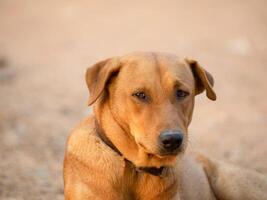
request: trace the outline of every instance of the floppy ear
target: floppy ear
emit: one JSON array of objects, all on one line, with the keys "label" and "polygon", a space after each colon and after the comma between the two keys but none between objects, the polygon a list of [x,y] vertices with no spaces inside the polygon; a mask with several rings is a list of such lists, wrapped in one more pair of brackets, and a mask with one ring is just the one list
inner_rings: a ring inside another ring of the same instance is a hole
[{"label": "floppy ear", "polygon": [[85,76],[88,89],[89,89],[90,95],[90,96],[88,104],[89,106],[93,104],[103,93],[105,89],[106,85],[110,79],[114,74],[119,72],[120,66],[119,62],[117,58],[110,58],[112,59],[107,59],[103,61],[101,61],[88,68],[86,72],[86,76]]},{"label": "floppy ear", "polygon": [[202,93],[205,89],[206,91],[206,95],[209,99],[214,100],[216,100],[216,94],[213,89],[214,81],[212,75],[200,66],[197,61],[189,59],[185,59],[186,61],[190,66],[195,79],[195,93],[196,95]]}]

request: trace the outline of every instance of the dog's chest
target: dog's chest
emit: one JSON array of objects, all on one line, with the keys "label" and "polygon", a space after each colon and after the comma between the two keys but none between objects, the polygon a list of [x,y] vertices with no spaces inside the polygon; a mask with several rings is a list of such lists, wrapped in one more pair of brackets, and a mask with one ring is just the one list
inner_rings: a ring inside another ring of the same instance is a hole
[{"label": "dog's chest", "polygon": [[176,179],[168,174],[164,177],[154,176],[150,174],[143,172],[137,172],[135,168],[126,164],[126,166],[117,178],[117,186],[119,186],[117,191],[123,195],[122,199],[137,200],[169,200],[174,198],[179,200],[181,198],[177,198],[178,186]]}]

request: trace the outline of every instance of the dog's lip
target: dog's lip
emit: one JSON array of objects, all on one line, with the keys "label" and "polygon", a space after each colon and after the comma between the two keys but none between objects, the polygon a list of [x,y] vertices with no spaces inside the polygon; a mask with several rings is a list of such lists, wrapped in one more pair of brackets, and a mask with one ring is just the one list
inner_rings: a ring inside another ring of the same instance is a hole
[{"label": "dog's lip", "polygon": [[181,154],[181,151],[176,151],[174,152],[165,153],[161,153],[155,154],[155,155],[160,158],[173,157],[177,156],[180,152]]},{"label": "dog's lip", "polygon": [[185,151],[186,147],[187,146],[183,145],[181,147],[176,150],[172,152],[166,152],[159,150],[160,154],[162,157],[173,156],[178,156],[179,154],[183,154]]},{"label": "dog's lip", "polygon": [[179,150],[174,152],[166,153],[153,153],[148,150],[145,146],[146,145],[144,145],[140,142],[138,142],[138,144],[147,154],[152,155],[153,155],[159,158],[174,157],[178,155],[181,151]]},{"label": "dog's lip", "polygon": [[175,156],[181,151],[174,151],[176,152],[163,153],[158,154],[162,157],[171,156]]}]

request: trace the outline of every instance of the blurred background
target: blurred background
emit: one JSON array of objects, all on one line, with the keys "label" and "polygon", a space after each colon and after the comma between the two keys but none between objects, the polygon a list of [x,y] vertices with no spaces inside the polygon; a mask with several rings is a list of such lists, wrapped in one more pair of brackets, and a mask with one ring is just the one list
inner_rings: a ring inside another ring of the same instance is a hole
[{"label": "blurred background", "polygon": [[10,200],[63,199],[62,163],[67,135],[77,122],[90,113],[87,103],[88,93],[84,78],[86,68],[104,58],[125,54],[134,51],[163,51],[198,60],[215,77],[215,89],[219,99],[214,102],[210,101],[203,95],[197,96],[194,116],[190,130],[190,147],[207,154],[211,157],[252,169],[267,174],[267,0],[201,0],[197,1],[189,0],[149,0],[145,1],[93,0],[0,0],[0,199]]}]

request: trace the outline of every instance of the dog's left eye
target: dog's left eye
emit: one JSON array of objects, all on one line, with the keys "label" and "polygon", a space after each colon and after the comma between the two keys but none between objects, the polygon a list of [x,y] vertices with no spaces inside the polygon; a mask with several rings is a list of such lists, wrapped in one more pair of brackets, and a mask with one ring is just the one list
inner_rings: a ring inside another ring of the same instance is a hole
[{"label": "dog's left eye", "polygon": [[182,100],[183,99],[189,95],[189,93],[185,91],[179,89],[179,90],[176,91],[176,96],[178,100]]},{"label": "dog's left eye", "polygon": [[133,96],[139,99],[139,100],[146,101],[148,100],[148,97],[144,94],[146,93],[140,92],[135,92],[137,93],[133,93],[132,96]]}]

